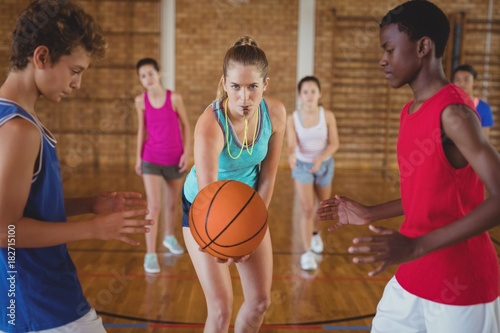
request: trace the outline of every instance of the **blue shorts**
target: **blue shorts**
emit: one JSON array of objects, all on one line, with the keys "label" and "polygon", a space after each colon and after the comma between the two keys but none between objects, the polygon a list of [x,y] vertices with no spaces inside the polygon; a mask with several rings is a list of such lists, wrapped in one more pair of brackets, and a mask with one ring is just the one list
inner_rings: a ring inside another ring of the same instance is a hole
[{"label": "blue shorts", "polygon": [[322,163],[318,171],[314,173],[310,173],[310,171],[314,165],[313,163],[304,162],[300,160],[296,160],[296,168],[292,170],[292,178],[301,183],[308,184],[313,183],[320,187],[325,187],[330,185],[332,181],[334,174],[334,158],[330,158]]},{"label": "blue shorts", "polygon": [[190,208],[192,203],[188,201],[184,194],[184,189],[182,192],[182,227],[189,227],[189,214]]}]

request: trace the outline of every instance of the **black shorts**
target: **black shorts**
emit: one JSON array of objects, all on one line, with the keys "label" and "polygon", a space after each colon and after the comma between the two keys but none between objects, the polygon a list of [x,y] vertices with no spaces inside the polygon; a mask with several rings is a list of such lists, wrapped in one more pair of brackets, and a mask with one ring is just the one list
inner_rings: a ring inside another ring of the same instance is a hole
[{"label": "black shorts", "polygon": [[182,219],[182,226],[185,227],[189,227],[189,213],[191,206],[192,203],[188,201],[184,194],[184,191],[182,191],[182,214],[183,212]]},{"label": "black shorts", "polygon": [[166,166],[148,162],[142,160],[141,166],[142,174],[149,174],[162,176],[166,180],[180,179],[186,172],[179,172],[179,167],[176,165]]}]

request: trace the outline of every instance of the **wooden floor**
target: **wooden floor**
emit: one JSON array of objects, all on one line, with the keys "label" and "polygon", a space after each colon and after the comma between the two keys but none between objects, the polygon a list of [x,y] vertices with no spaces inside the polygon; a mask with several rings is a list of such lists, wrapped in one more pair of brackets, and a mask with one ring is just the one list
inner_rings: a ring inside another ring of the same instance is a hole
[{"label": "wooden floor", "polygon": [[[266,333],[297,332],[368,332],[376,307],[384,286],[394,272],[394,268],[370,279],[366,274],[374,267],[369,265],[360,266],[353,264],[346,250],[354,236],[370,233],[366,227],[346,227],[334,233],[327,232],[328,222],[322,226],[325,251],[321,258],[318,271],[307,273],[301,270],[299,263],[301,247],[294,193],[289,168],[279,170],[276,187],[269,211],[269,219],[273,244],[274,260],[274,273],[272,291],[272,304],[266,315],[261,331]],[[145,274],[143,269],[144,245],[143,237],[136,237],[143,241],[140,247],[133,247],[117,242],[86,241],[71,243],[68,247],[77,267],[86,296],[102,317],[108,332],[138,333],[147,332],[169,332],[178,333],[202,332],[206,308],[203,294],[188,254],[172,255],[159,243],[158,250],[162,272],[157,275]],[[334,193],[345,195],[367,204],[374,204],[399,197],[399,188],[392,175],[385,175],[379,171],[357,170],[336,170],[334,181]],[[142,179],[133,173],[131,168],[117,167],[104,170],[65,170],[64,181],[66,196],[92,195],[102,190],[133,190],[144,193]],[[235,303],[232,321],[242,300],[242,293],[236,270],[232,266]],[[496,228],[490,233],[500,254],[500,229]],[[398,228],[401,218],[377,223],[385,226]],[[179,227],[175,230],[179,241],[183,244],[179,216]]]}]

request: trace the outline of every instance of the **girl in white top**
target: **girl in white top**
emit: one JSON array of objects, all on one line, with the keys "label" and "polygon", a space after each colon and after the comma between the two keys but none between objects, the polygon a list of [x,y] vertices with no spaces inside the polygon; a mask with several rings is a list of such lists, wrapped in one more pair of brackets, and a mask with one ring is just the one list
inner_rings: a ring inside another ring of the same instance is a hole
[{"label": "girl in white top", "polygon": [[306,76],[298,84],[298,91],[301,103],[301,107],[288,116],[287,131],[289,162],[292,172],[292,176],[295,180],[295,190],[300,202],[301,213],[300,218],[301,231],[304,248],[304,252],[301,258],[301,266],[303,270],[317,270],[317,263],[315,253],[322,253],[324,248],[319,231],[319,226],[314,209],[316,200],[325,200],[331,196],[331,186],[334,170],[334,162],[333,155],[339,148],[339,139],[336,121],[333,112],[324,110],[318,103],[321,96],[319,80],[313,76]]}]

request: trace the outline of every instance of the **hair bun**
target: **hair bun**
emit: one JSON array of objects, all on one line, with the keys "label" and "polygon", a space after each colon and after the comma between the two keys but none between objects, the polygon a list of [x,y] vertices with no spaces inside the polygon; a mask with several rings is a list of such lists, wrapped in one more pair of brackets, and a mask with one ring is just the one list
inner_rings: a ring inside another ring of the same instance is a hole
[{"label": "hair bun", "polygon": [[255,40],[251,37],[247,35],[246,35],[238,38],[236,42],[235,41],[234,46],[241,46],[248,45],[256,47],[258,47],[258,45]]}]

